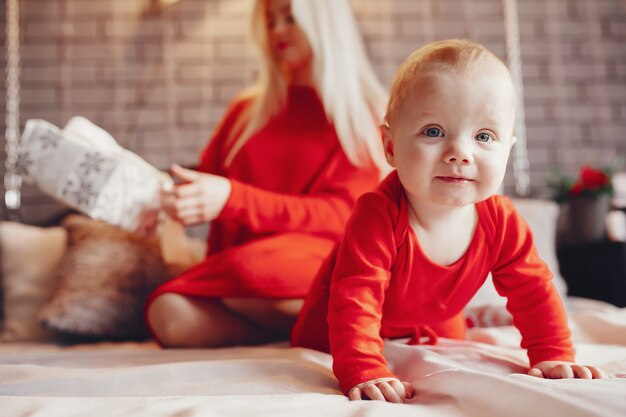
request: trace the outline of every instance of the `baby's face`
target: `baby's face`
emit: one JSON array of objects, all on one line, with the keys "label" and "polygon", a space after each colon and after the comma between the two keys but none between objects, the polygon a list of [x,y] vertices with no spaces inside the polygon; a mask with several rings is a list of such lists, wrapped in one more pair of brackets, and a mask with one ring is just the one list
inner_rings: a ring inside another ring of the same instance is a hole
[{"label": "baby's face", "polygon": [[514,121],[514,93],[510,80],[503,71],[492,70],[487,72],[472,69],[465,71],[431,73],[417,83],[401,105],[390,127],[383,127],[384,146],[388,161],[397,169],[399,177],[411,201],[426,201],[436,204],[460,206],[482,201],[496,192],[503,179],[510,150],[514,142],[512,134]]}]

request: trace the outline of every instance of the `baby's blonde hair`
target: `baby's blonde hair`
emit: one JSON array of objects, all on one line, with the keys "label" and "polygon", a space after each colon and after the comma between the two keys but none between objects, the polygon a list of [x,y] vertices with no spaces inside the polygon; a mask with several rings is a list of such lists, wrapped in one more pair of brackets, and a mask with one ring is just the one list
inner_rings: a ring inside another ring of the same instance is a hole
[{"label": "baby's blonde hair", "polygon": [[416,50],[402,63],[397,71],[392,84],[385,120],[385,124],[391,126],[407,96],[413,92],[415,87],[424,77],[437,71],[446,72],[467,70],[483,63],[496,64],[496,67],[501,67],[498,73],[502,73],[511,79],[508,69],[503,62],[483,45],[464,39],[448,39],[428,44]]}]

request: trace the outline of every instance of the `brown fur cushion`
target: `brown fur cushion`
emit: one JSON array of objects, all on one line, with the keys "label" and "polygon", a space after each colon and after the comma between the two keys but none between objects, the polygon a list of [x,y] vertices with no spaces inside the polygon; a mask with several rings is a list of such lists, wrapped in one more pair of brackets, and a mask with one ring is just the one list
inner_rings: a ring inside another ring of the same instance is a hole
[{"label": "brown fur cushion", "polygon": [[61,223],[68,230],[68,249],[55,272],[59,284],[50,299],[40,311],[39,317],[43,325],[57,336],[68,340],[85,339],[129,340],[146,338],[148,333],[143,316],[144,304],[151,291],[172,276],[161,256],[158,238],[147,238],[80,215],[70,215]]}]

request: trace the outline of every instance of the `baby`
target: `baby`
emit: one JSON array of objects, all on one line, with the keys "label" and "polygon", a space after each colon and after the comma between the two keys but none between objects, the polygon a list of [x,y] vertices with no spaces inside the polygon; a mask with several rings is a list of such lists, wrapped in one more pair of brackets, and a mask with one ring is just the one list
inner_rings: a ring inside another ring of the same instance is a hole
[{"label": "baby", "polygon": [[537,253],[529,228],[506,197],[494,195],[503,180],[510,151],[514,143],[515,93],[507,67],[484,46],[465,40],[447,40],[430,44],[414,52],[401,66],[393,83],[385,121],[381,128],[386,159],[395,169],[375,191],[360,198],[347,225],[344,238],[318,275],[292,333],[292,345],[332,352],[334,372],[344,393],[352,400],[366,399],[402,402],[415,394],[409,382],[401,381],[388,369],[383,353],[383,339],[410,337],[409,343],[436,343],[437,337],[462,339],[465,335],[463,309],[491,272],[498,292],[508,298],[507,307],[522,335],[521,346],[527,350],[531,367],[528,375],[547,378],[606,378],[600,369],[576,364],[565,312],[559,296],[551,281],[552,275]]}]

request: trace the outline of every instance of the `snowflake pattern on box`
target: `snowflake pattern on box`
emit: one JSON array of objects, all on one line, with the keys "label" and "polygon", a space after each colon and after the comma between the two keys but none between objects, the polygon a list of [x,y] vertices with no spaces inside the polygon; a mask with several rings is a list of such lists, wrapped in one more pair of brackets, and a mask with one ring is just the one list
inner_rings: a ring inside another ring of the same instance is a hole
[{"label": "snowflake pattern on box", "polygon": [[45,150],[53,150],[58,148],[59,144],[63,139],[63,136],[58,131],[44,130],[41,136],[39,136],[39,142],[41,147]]},{"label": "snowflake pattern on box", "polygon": [[97,149],[87,141],[71,135],[66,135],[57,127],[45,121],[33,119],[27,122],[20,142],[18,169],[24,176],[25,181],[36,184],[44,192],[69,206],[97,219],[119,226],[127,230],[136,230],[140,223],[140,215],[160,210],[159,192],[162,178],[155,174],[155,170],[145,164],[134,163],[132,158],[120,157],[122,152],[128,152],[114,143],[107,152],[101,148]]},{"label": "snowflake pattern on box", "polygon": [[85,212],[93,210],[98,198],[99,193],[103,189],[109,178],[112,172],[116,169],[118,162],[97,152],[87,152],[83,154],[77,170],[69,171],[62,189],[61,194],[65,202],[71,206]]},{"label": "snowflake pattern on box", "polygon": [[15,169],[17,174],[22,177],[23,181],[32,182],[32,175],[31,171],[34,164],[34,162],[28,151],[18,153],[18,157],[16,162]]}]

